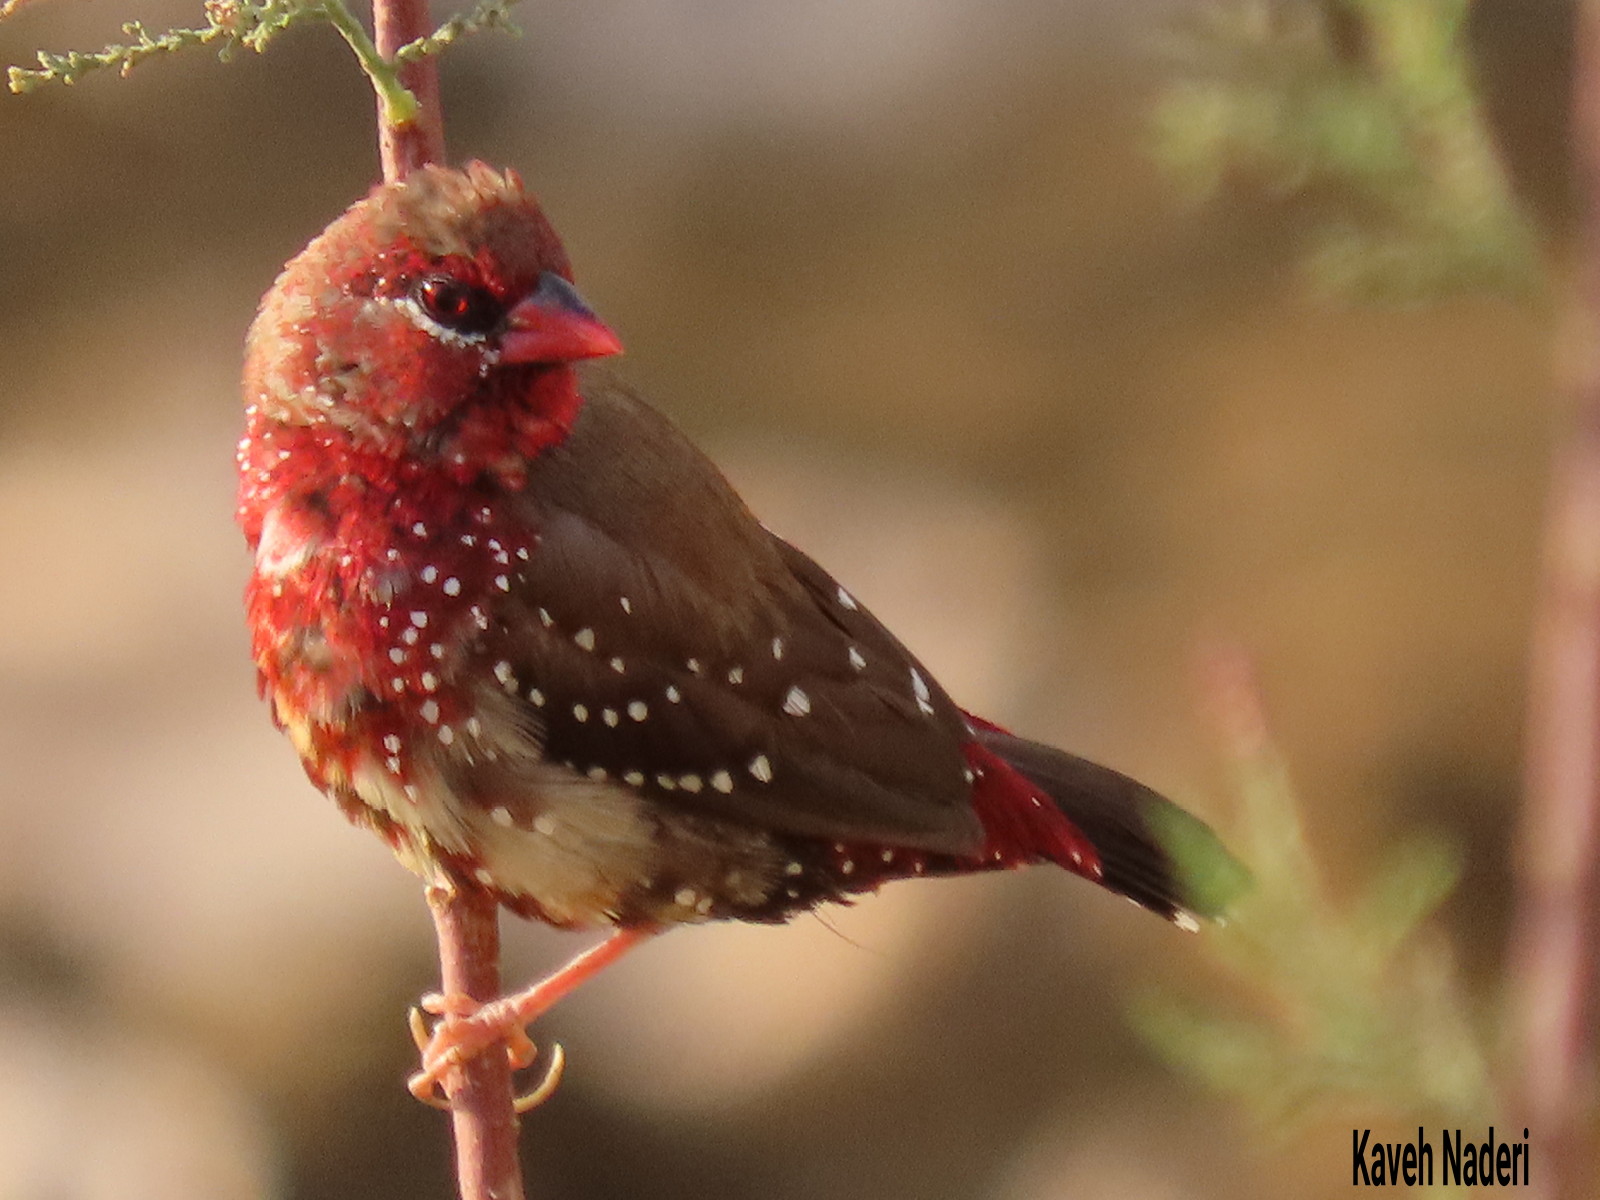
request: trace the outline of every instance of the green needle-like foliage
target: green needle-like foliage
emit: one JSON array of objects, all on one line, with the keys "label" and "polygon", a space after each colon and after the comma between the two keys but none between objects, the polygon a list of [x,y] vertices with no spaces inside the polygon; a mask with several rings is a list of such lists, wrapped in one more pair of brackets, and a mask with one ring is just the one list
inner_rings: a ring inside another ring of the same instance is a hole
[{"label": "green needle-like foliage", "polygon": [[37,52],[38,68],[9,67],[8,81],[11,91],[24,94],[46,83],[74,84],[92,72],[112,68],[124,76],[148,58],[202,45],[215,46],[224,62],[241,47],[261,53],[274,37],[293,26],[309,22],[331,23],[351,48],[386,107],[390,123],[403,126],[416,112],[416,100],[398,79],[398,65],[439,52],[464,35],[493,27],[516,32],[508,10],[518,0],[481,0],[473,9],[453,16],[431,34],[399,48],[392,60],[381,56],[361,23],[341,0],[206,0],[204,26],[174,28],[153,36],[138,22],[123,25],[129,43],[108,45],[97,51]]},{"label": "green needle-like foliage", "polygon": [[1136,1008],[1135,1023],[1166,1059],[1240,1102],[1268,1132],[1287,1137],[1311,1122],[1361,1112],[1400,1135],[1420,1124],[1481,1130],[1494,1121],[1496,1108],[1484,1040],[1470,1018],[1445,937],[1428,920],[1453,888],[1459,870],[1455,854],[1436,840],[1419,839],[1397,846],[1376,864],[1353,901],[1332,902],[1309,851],[1284,766],[1264,737],[1237,739],[1242,816],[1233,841],[1253,873],[1253,888],[1231,907],[1228,923],[1206,933],[1208,951],[1243,996],[1234,1010],[1206,1009],[1165,997],[1149,997]]},{"label": "green needle-like foliage", "polygon": [[437,54],[462,36],[493,28],[501,29],[514,34],[520,32],[510,16],[510,8],[519,0],[479,0],[478,4],[470,11],[453,16],[428,36],[408,43],[397,50],[394,57],[395,63],[402,63]]},{"label": "green needle-like foliage", "polygon": [[1223,0],[1207,10],[1196,34],[1186,40],[1182,77],[1168,88],[1153,113],[1157,154],[1198,198],[1212,198],[1232,184],[1255,184],[1279,195],[1323,199],[1334,212],[1313,233],[1308,265],[1313,279],[1326,290],[1367,299],[1409,300],[1480,288],[1523,294],[1539,286],[1541,266],[1532,229],[1516,203],[1476,96],[1465,32],[1471,0]]}]

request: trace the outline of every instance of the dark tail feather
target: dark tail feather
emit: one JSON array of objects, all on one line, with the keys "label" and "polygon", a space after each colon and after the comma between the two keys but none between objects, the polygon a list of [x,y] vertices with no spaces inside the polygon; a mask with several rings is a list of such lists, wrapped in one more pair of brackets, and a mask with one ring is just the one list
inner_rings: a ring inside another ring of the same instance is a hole
[{"label": "dark tail feather", "polygon": [[1040,787],[1095,846],[1104,869],[1103,886],[1183,925],[1186,913],[1217,918],[1248,885],[1248,874],[1207,825],[1144,785],[1116,771],[1044,745],[994,729],[977,728],[977,741]]}]

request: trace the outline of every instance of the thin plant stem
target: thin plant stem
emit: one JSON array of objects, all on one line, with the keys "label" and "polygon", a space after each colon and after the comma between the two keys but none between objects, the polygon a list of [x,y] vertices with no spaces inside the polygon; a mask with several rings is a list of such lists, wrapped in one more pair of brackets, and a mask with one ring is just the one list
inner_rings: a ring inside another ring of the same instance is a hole
[{"label": "thin plant stem", "polygon": [[[399,82],[414,100],[414,111],[391,116],[391,106],[380,91],[379,108],[379,145],[384,179],[395,180],[424,165],[444,160],[444,144],[437,61],[435,55],[425,55],[400,62],[396,68]],[[391,64],[400,48],[432,33],[428,0],[373,0],[376,54]]]},{"label": "thin plant stem", "polygon": [[1526,758],[1525,796],[1519,850],[1519,896],[1510,977],[1516,981],[1522,1104],[1539,1168],[1530,1173],[1530,1190],[1535,1200],[1575,1200],[1590,1195],[1584,1145],[1593,1096],[1593,1036],[1597,919],[1600,915],[1600,0],[1585,0],[1578,15],[1573,107],[1573,154],[1582,223],[1570,327],[1567,429],[1556,454],[1548,505],[1541,593],[1533,639]]},{"label": "thin plant stem", "polygon": [[[462,1063],[447,1082],[454,1136],[460,1200],[522,1200],[524,1193],[518,1152],[519,1128],[509,1056],[491,1049]],[[450,888],[429,888],[428,897],[438,936],[443,994],[448,997],[465,995],[483,1004],[497,999],[501,992],[498,913],[495,898],[477,888]]]},{"label": "thin plant stem", "polygon": [[[468,1061],[452,1074],[448,1084],[460,1200],[522,1200],[524,1193],[518,1150],[519,1124],[509,1055],[490,1051]],[[501,992],[498,905],[492,895],[466,884],[451,888],[433,887],[427,892],[439,946],[442,992],[448,997],[465,997],[482,1004],[498,999]],[[409,108],[378,87],[379,148],[384,180],[392,183],[430,163],[443,161],[444,145],[436,56],[422,56],[397,65],[398,81],[413,102]],[[373,0],[375,38],[367,44],[361,26],[340,30],[360,58],[367,45],[384,64],[392,64],[397,49],[431,32],[428,0]],[[380,75],[368,70],[376,85]]]}]

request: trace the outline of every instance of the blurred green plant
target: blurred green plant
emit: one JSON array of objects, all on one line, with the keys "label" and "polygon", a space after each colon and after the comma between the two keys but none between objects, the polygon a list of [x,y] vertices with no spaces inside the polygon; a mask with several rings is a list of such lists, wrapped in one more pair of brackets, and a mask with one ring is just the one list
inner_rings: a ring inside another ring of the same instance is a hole
[{"label": "blurred green plant", "polygon": [[1236,183],[1252,184],[1283,196],[1332,201],[1313,228],[1307,266],[1312,279],[1325,292],[1367,300],[1416,300],[1480,288],[1524,296],[1542,285],[1543,273],[1534,232],[1515,199],[1477,98],[1466,32],[1471,0],[1220,0],[1201,12],[1179,41],[1180,77],[1166,88],[1152,113],[1156,155],[1197,199],[1211,199]]},{"label": "blurred green plant", "polygon": [[[224,62],[241,48],[263,53],[270,41],[286,30],[304,23],[330,23],[347,42],[384,104],[384,120],[393,125],[404,125],[416,117],[417,99],[401,83],[396,69],[404,63],[435,54],[464,35],[494,27],[517,33],[509,9],[518,0],[480,0],[472,10],[457,14],[428,35],[402,45],[390,59],[379,53],[370,35],[342,0],[205,0],[203,26],[173,28],[153,37],[138,21],[122,26],[129,43],[109,45],[97,51],[37,52],[38,68],[9,67],[8,84],[13,93],[25,93],[47,83],[73,84],[94,71],[114,68],[123,76],[149,58],[203,45],[215,46]],[[21,4],[19,0],[0,6],[0,16],[8,16]]]},{"label": "blurred green plant", "polygon": [[1217,704],[1238,779],[1239,815],[1233,841],[1254,874],[1254,887],[1231,907],[1228,922],[1207,934],[1208,953],[1250,1002],[1231,1008],[1203,1007],[1165,995],[1146,996],[1134,1007],[1134,1024],[1166,1060],[1242,1104],[1266,1134],[1287,1140],[1314,1122],[1364,1112],[1401,1132],[1417,1124],[1481,1130],[1494,1123],[1499,1109],[1491,1075],[1486,1033],[1473,1020],[1446,938],[1428,921],[1458,881],[1457,853],[1436,838],[1415,838],[1391,848],[1348,903],[1331,901],[1305,837],[1286,766],[1272,745],[1247,671],[1235,664],[1218,677]]}]

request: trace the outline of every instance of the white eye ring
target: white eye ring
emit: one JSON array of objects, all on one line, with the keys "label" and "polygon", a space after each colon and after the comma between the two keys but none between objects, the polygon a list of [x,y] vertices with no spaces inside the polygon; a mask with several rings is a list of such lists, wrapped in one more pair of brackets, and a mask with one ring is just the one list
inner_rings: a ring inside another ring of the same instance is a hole
[{"label": "white eye ring", "polygon": [[413,325],[442,343],[459,348],[484,347],[488,341],[488,333],[464,333],[444,325],[435,320],[410,296],[395,298],[379,298],[377,302],[392,306],[401,311]]}]

